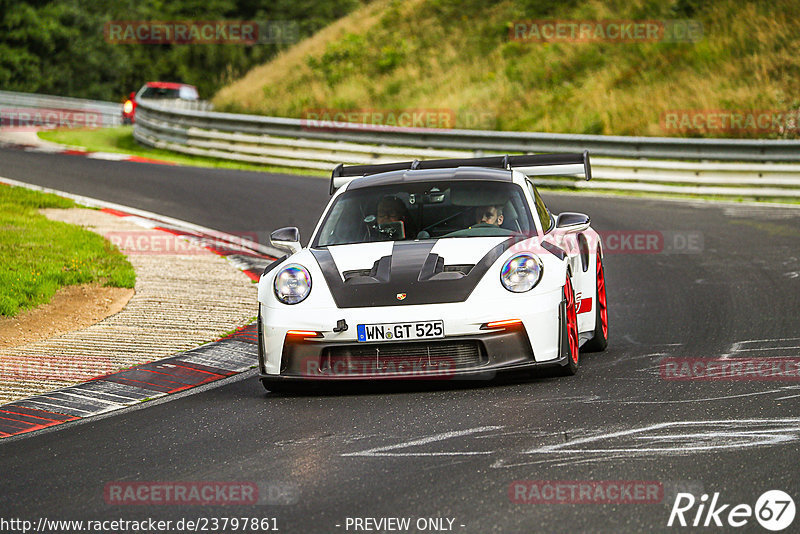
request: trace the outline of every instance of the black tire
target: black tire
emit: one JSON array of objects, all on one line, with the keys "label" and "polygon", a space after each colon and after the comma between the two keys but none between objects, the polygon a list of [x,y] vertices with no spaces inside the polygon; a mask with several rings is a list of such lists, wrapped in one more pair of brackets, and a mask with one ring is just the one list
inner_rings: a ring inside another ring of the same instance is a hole
[{"label": "black tire", "polygon": [[608,318],[607,303],[604,270],[600,251],[598,248],[597,255],[597,267],[595,309],[596,321],[593,338],[586,342],[582,348],[583,352],[602,352],[607,348],[608,342]]},{"label": "black tire", "polygon": [[564,301],[567,303],[561,307],[563,312],[561,343],[562,351],[567,357],[567,364],[560,368],[556,374],[560,376],[574,376],[578,371],[580,358],[579,342],[577,324],[577,315],[574,292],[569,274],[567,277],[563,289]]},{"label": "black tire", "polygon": [[262,379],[261,382],[264,388],[269,392],[279,394],[289,394],[298,393],[299,389],[297,384],[276,382]]}]

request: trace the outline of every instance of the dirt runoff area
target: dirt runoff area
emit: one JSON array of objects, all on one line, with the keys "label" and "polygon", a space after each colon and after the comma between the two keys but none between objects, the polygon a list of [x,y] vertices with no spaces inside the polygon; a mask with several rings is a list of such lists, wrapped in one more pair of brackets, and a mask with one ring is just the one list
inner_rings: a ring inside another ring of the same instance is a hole
[{"label": "dirt runoff area", "polygon": [[134,289],[125,288],[105,287],[95,284],[62,287],[48,303],[13,317],[0,317],[0,348],[14,347],[54,337],[93,325],[121,311],[135,293]]}]

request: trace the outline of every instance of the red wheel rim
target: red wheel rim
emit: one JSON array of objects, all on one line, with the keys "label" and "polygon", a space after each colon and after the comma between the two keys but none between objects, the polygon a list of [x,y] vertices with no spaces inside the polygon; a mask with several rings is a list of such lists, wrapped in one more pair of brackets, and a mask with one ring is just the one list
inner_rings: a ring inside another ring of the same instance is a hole
[{"label": "red wheel rim", "polygon": [[570,356],[575,364],[578,362],[579,348],[578,336],[577,317],[576,304],[571,282],[568,276],[564,287],[567,313],[567,330],[570,352]]},{"label": "red wheel rim", "polygon": [[608,317],[606,295],[606,290],[604,277],[604,273],[600,253],[598,250],[597,259],[597,301],[600,317],[602,329],[603,337],[607,339],[608,333]]}]

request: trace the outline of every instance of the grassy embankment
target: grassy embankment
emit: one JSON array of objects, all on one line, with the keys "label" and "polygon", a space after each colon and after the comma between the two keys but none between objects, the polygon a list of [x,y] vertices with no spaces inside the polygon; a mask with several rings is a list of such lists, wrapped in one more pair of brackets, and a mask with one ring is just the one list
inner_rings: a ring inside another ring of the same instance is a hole
[{"label": "grassy embankment", "polygon": [[[739,2],[732,0],[707,3],[691,0],[672,0],[661,4],[640,0],[625,3],[500,0],[490,5],[482,0],[376,0],[314,34],[219,92],[213,100],[218,110],[302,118],[309,109],[349,110],[446,109],[454,111],[458,127],[475,126],[488,129],[623,135],[704,135],[699,131],[683,133],[663,129],[661,117],[666,110],[788,110],[800,108],[800,42],[794,36],[800,32],[800,3],[788,0],[765,3]],[[582,20],[623,19],[646,20],[689,19],[703,23],[703,38],[696,42],[597,43],[550,43],[520,42],[509,39],[509,29],[515,20],[570,19]],[[173,161],[180,164],[323,175],[314,171],[297,171],[184,156],[137,146],[128,128],[103,132],[50,132],[41,136],[58,142]],[[689,195],[695,198],[742,201],[753,197],[705,196]],[[761,132],[735,132],[735,137],[778,137]],[[797,129],[782,136],[798,135]]]},{"label": "grassy embankment", "polygon": [[71,200],[22,188],[0,185],[0,316],[15,316],[20,312],[48,302],[59,288],[69,285],[97,283],[107,286],[133,288],[135,280],[135,273],[130,263],[113,245],[101,236],[77,226],[49,220],[36,211],[41,208],[69,208],[75,206]]},{"label": "grassy embankment", "polygon": [[[797,110],[800,106],[800,5],[794,0],[763,2],[673,0],[665,2],[634,0],[630,2],[502,0],[490,4],[482,0],[376,0],[292,47],[222,90],[213,99],[217,110],[302,118],[307,109],[453,109],[461,127],[478,117],[480,127],[488,129],[619,135],[701,135],[744,137],[798,137],[798,129],[786,133],[670,131],[662,126],[662,113],[669,110]],[[509,40],[509,29],[514,21],[536,19],[603,20],[640,20],[693,19],[703,24],[703,38],[696,42],[582,42],[538,43]]]}]

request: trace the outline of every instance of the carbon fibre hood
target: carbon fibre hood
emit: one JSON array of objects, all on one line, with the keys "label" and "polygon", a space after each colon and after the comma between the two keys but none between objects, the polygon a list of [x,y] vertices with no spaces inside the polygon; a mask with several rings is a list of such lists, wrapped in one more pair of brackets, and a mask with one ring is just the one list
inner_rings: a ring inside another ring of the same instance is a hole
[{"label": "carbon fibre hood", "polygon": [[346,308],[409,305],[460,302],[465,301],[488,270],[506,249],[521,239],[502,237],[385,242],[311,249],[312,254],[318,263],[337,307]]}]

